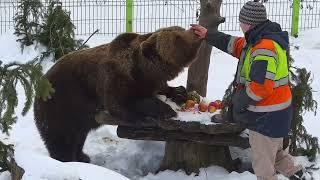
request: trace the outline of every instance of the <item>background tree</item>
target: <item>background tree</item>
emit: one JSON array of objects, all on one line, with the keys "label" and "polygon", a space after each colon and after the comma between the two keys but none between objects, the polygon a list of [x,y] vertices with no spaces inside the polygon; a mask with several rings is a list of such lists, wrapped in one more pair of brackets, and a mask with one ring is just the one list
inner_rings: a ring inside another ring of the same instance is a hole
[{"label": "background tree", "polygon": [[[22,115],[24,115],[29,111],[32,104],[35,96],[43,98],[45,100],[50,97],[50,93],[54,92],[49,81],[42,76],[41,56],[34,59],[24,64],[13,62],[8,64],[4,64],[0,60],[0,130],[8,135],[10,129],[12,125],[16,121],[15,110],[18,104],[17,91],[17,84],[20,83],[24,90],[26,97],[23,110],[22,111]],[[4,171],[8,170],[8,157],[11,152],[12,154],[12,145],[8,145],[0,141],[0,171]]]},{"label": "background tree", "polygon": [[20,38],[16,40],[21,43],[21,49],[23,50],[25,46],[29,46],[33,44],[35,42],[40,31],[40,27],[39,24],[41,20],[42,16],[42,10],[43,6],[41,2],[41,0],[20,0],[18,4],[17,12],[15,15],[14,19],[15,23],[15,28],[14,26],[15,32],[13,33],[19,37]]},{"label": "background tree", "polygon": [[52,54],[54,55],[53,61],[57,60],[62,56],[72,51],[84,48],[88,48],[88,46],[83,44],[83,40],[81,39],[76,40],[74,32],[75,27],[70,18],[70,13],[63,9],[62,1],[56,0],[50,0],[48,3],[48,7],[44,8],[40,0],[20,0],[18,6],[18,10],[14,18],[15,22],[15,30],[14,34],[18,36],[17,41],[21,43],[21,47],[22,51],[25,46],[29,46],[37,42],[39,42],[48,49],[42,55],[48,56]]},{"label": "background tree", "polygon": [[80,48],[85,48],[89,46],[82,46],[82,40],[75,40],[75,36],[74,31],[75,27],[70,18],[70,13],[63,9],[62,3],[57,0],[50,0],[49,3],[48,9],[44,16],[44,22],[41,26],[41,32],[38,39],[41,44],[45,45],[48,49],[46,55],[54,53],[54,61],[57,60],[64,55],[76,50]]}]

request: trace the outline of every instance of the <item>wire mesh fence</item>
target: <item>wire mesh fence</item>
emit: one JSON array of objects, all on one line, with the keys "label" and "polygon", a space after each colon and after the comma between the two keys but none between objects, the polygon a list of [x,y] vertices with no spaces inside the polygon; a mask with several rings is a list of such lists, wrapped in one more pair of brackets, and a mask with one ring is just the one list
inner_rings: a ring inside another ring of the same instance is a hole
[{"label": "wire mesh fence", "polygon": [[15,12],[16,12],[17,2],[14,2],[6,0],[0,0],[0,34],[2,34],[6,32],[10,29],[13,29],[14,22],[13,19]]},{"label": "wire mesh fence", "polygon": [[[115,35],[126,31],[126,0],[61,0],[64,8],[70,12],[70,16],[76,27],[76,35],[87,35],[99,28],[99,34],[104,35]],[[133,31],[140,33],[150,32],[162,27],[177,25],[186,28],[192,23],[197,23],[197,16],[199,12],[200,4],[200,0],[133,0]],[[292,0],[270,0],[265,3],[269,19],[280,23],[284,29],[290,31],[292,20]],[[320,0],[305,0],[301,2],[300,13],[300,22],[299,29],[302,30],[313,28],[320,27]],[[223,31],[239,31],[238,15],[242,5],[248,0],[223,0],[221,7],[221,16],[226,17],[226,22],[220,25],[219,29]],[[13,18],[17,10],[18,0],[0,0],[0,34],[13,31],[14,23]],[[44,1],[44,5],[47,6],[47,1]]]},{"label": "wire mesh fence", "polygon": [[320,1],[318,0],[305,0],[301,3],[300,18],[300,29],[304,30],[307,29],[320,27]]}]

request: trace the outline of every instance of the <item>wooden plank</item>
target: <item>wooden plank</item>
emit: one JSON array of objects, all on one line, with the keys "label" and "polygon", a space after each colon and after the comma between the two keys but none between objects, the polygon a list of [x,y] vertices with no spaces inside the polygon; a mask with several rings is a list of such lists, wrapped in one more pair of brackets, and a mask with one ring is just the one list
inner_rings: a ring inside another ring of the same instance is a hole
[{"label": "wooden plank", "polygon": [[123,126],[138,127],[142,128],[157,127],[170,131],[182,131],[188,133],[194,133],[217,134],[237,134],[241,133],[244,129],[235,124],[231,123],[226,123],[212,124],[206,125],[199,122],[188,122],[171,119],[165,119],[159,120],[151,118],[145,118],[144,120],[138,121],[124,121],[113,117],[107,112],[103,111],[96,113],[96,121],[100,124],[116,125]]},{"label": "wooden plank", "polygon": [[167,141],[185,141],[201,143],[209,145],[222,146],[232,146],[244,148],[249,148],[249,143],[248,138],[244,138],[240,136],[236,135],[228,134],[213,135],[201,133],[194,133],[179,131],[170,131],[164,130],[160,128],[138,128],[134,127],[118,126],[117,133],[119,138],[124,138],[138,140],[144,140]]}]

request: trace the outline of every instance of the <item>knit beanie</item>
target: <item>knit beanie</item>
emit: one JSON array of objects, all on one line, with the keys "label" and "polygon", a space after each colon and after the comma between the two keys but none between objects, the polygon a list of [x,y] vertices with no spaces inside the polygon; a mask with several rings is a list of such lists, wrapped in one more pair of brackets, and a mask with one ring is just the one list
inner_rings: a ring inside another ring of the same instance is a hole
[{"label": "knit beanie", "polygon": [[239,21],[242,23],[250,25],[257,25],[267,20],[267,15],[265,6],[261,3],[260,2],[248,1],[250,2],[245,3],[245,5],[241,8],[239,16]]}]

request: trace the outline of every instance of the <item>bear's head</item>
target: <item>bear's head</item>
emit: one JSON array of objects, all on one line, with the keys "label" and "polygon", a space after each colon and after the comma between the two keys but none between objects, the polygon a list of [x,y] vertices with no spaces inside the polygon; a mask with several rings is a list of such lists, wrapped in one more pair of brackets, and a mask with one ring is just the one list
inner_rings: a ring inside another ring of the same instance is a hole
[{"label": "bear's head", "polygon": [[[140,44],[140,48],[141,54],[144,58],[145,66],[150,68],[153,72],[156,71],[158,76],[160,76],[155,78],[161,78],[165,80],[170,80],[176,77],[183,69],[191,64],[195,59],[197,55],[202,41],[190,30],[186,30],[180,27],[174,26],[173,27],[163,28],[155,32],[144,41]],[[152,67],[153,64],[156,68]]]}]

